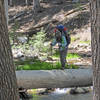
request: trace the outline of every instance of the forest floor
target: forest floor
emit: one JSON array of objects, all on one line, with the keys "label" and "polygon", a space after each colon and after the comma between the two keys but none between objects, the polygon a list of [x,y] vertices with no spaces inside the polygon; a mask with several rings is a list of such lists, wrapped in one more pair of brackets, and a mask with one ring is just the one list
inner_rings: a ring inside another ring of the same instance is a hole
[{"label": "forest floor", "polygon": [[[86,1],[82,1],[77,3],[73,2],[70,0],[66,0],[66,2],[64,2],[60,3],[56,1],[58,0],[53,1],[51,0],[51,2],[42,2],[40,3],[41,7],[41,10],[35,14],[33,13],[32,9],[32,5],[28,6],[20,6],[10,7],[9,10],[9,30],[11,30],[14,26],[19,27],[15,29],[16,31],[16,35],[20,36],[20,34],[32,36],[32,34],[35,34],[43,28],[47,34],[48,37],[52,34],[54,29],[56,25],[60,24],[64,24],[67,28],[71,35],[72,41],[69,47],[69,53],[76,53],[80,55],[81,57],[82,58],[72,59],[71,59],[67,61],[71,64],[72,63],[78,65],[92,66],[91,65],[91,40],[90,23],[90,15],[89,6],[86,6],[84,10],[81,8],[89,3]],[[76,11],[74,10],[78,8],[80,8],[81,9]]]}]

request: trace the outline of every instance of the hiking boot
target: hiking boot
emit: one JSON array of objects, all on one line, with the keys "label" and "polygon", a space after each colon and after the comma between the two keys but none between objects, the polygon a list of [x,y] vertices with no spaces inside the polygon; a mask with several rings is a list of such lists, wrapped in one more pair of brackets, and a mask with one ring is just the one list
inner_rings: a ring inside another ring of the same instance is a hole
[{"label": "hiking boot", "polygon": [[61,67],[61,70],[64,70],[65,68],[66,67]]}]

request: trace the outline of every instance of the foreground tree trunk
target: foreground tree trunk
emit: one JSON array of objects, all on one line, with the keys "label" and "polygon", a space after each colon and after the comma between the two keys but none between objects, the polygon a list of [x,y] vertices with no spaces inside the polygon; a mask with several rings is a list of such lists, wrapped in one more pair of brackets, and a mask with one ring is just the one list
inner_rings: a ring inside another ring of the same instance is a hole
[{"label": "foreground tree trunk", "polygon": [[12,58],[10,45],[8,36],[7,25],[5,14],[4,4],[4,0],[0,0],[0,100],[18,100],[17,83],[16,85],[17,81],[16,83],[16,78],[14,66]]},{"label": "foreground tree trunk", "polygon": [[91,0],[91,5],[90,6],[91,10],[90,8],[91,12],[91,37],[92,43],[91,41],[92,45],[92,61],[93,65],[92,63],[93,69],[93,79],[94,93],[93,100],[100,100],[100,0]]},{"label": "foreground tree trunk", "polygon": [[8,0],[4,0],[5,7],[5,11],[7,23],[7,27],[8,25]]}]

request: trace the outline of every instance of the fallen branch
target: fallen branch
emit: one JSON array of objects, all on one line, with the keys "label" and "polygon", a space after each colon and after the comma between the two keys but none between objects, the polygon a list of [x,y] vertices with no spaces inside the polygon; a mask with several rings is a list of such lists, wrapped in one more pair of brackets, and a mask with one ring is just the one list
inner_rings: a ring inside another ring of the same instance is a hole
[{"label": "fallen branch", "polygon": [[24,15],[26,13],[24,12],[20,12],[14,16],[8,20],[10,21],[8,22],[11,22],[20,17]]},{"label": "fallen branch", "polygon": [[64,16],[67,16],[77,11],[81,10],[85,10],[89,5],[89,2],[88,4],[81,6],[77,8],[71,10],[67,12]]},{"label": "fallen branch", "polygon": [[32,27],[30,30],[33,29],[39,28],[51,23],[55,23],[59,21],[55,19],[50,19],[52,20],[45,21],[38,24]]}]

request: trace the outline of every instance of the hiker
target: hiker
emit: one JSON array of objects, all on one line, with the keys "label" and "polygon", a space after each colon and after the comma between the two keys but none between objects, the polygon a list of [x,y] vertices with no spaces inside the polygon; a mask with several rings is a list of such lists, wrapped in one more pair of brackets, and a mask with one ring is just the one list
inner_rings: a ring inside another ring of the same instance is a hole
[{"label": "hiker", "polygon": [[51,46],[55,46],[58,42],[60,56],[61,68],[62,69],[64,70],[65,68],[66,63],[66,59],[68,48],[69,43],[70,45],[70,38],[65,27],[62,25],[57,25],[54,31],[55,31],[55,37],[52,43],[51,42]]}]

